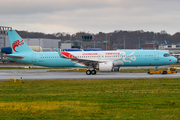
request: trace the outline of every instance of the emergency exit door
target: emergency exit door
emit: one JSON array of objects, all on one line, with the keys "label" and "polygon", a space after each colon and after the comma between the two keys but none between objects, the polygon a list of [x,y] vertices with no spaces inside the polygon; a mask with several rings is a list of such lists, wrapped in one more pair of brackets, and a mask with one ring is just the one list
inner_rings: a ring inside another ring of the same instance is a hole
[{"label": "emergency exit door", "polygon": [[156,51],[154,53],[154,60],[159,60],[159,53],[160,52]]}]

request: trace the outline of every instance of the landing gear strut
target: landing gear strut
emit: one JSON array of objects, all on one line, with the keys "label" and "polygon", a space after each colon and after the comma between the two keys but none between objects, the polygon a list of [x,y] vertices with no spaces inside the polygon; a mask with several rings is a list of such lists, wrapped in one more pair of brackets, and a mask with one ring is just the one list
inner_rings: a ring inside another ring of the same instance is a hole
[{"label": "landing gear strut", "polygon": [[155,66],[156,70],[157,72],[158,70],[158,66]]},{"label": "landing gear strut", "polygon": [[91,72],[91,70],[87,70],[86,73],[88,75],[92,75],[90,74],[95,75],[96,74],[96,70],[92,70]]}]

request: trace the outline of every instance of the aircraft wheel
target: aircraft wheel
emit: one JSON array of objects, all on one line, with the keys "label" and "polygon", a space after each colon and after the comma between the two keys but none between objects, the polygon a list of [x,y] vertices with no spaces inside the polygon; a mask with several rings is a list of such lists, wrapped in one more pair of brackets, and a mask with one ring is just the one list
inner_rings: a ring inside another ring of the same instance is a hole
[{"label": "aircraft wheel", "polygon": [[95,75],[96,74],[96,70],[92,70],[92,75]]},{"label": "aircraft wheel", "polygon": [[147,74],[152,75],[150,72],[147,72]]},{"label": "aircraft wheel", "polygon": [[163,74],[167,74],[167,71],[163,71]]},{"label": "aircraft wheel", "polygon": [[87,70],[86,73],[87,75],[91,75],[92,71],[91,70]]}]

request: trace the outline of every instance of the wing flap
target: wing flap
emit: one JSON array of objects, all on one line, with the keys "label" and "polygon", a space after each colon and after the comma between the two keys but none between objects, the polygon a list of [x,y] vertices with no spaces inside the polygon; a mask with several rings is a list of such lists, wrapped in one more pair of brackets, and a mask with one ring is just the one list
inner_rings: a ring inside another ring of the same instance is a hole
[{"label": "wing flap", "polygon": [[92,64],[102,63],[106,63],[108,61],[100,61],[94,60],[80,59],[75,59],[71,58],[67,58],[65,59],[70,59],[72,61],[79,63],[87,64],[91,64],[94,63]]}]

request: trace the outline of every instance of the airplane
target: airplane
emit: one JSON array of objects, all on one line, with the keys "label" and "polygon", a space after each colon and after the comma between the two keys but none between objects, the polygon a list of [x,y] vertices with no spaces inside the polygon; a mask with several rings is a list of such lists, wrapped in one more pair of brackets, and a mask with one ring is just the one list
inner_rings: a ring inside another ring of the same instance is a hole
[{"label": "airplane", "polygon": [[41,66],[50,67],[70,67],[87,68],[86,74],[89,75],[94,75],[98,72],[95,70],[104,71],[113,71],[115,66],[116,67],[124,67],[135,66],[133,67],[142,66],[156,66],[156,70],[158,66],[160,66],[172,64],[177,62],[176,58],[172,56],[167,52],[156,50],[131,50],[109,51],[89,51],[67,52],[60,52],[56,47],[56,52],[36,52],[31,49],[18,34],[15,30],[7,30],[10,42],[12,49],[12,54],[8,54],[7,53],[6,58],[20,62]]}]

